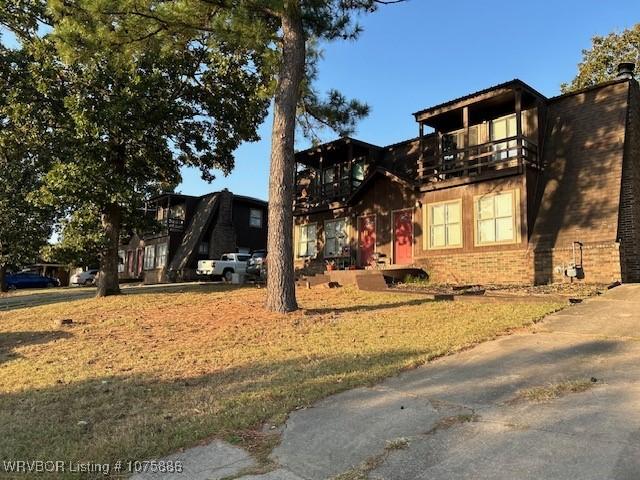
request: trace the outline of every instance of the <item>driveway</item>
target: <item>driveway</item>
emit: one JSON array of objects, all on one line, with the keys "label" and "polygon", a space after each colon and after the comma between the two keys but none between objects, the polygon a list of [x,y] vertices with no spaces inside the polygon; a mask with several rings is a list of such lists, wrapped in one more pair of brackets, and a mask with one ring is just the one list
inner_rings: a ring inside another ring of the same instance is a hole
[{"label": "driveway", "polygon": [[[439,360],[370,388],[362,388],[331,397],[311,408],[293,413],[285,426],[281,445],[274,451],[273,459],[281,465],[282,478],[325,479],[350,471],[352,478],[391,479],[405,480],[488,479],[520,480],[561,479],[595,480],[640,478],[640,285],[624,285],[586,302],[550,316],[530,332],[516,334],[485,343],[465,352]],[[559,393],[558,398],[540,401],[536,397],[547,392],[550,385],[559,390],[577,384],[582,393]],[[531,398],[521,395],[527,388]]]}]

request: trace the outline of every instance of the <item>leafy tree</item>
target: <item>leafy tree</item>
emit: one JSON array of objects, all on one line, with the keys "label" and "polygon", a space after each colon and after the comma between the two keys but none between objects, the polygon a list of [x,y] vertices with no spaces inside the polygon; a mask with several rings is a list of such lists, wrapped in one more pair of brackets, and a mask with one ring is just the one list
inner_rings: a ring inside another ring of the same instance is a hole
[{"label": "leafy tree", "polygon": [[[0,290],[6,291],[5,273],[9,267],[18,267],[35,261],[41,247],[47,243],[54,221],[54,213],[52,209],[34,204],[32,197],[42,184],[43,177],[49,162],[47,136],[42,134],[55,122],[46,112],[52,110],[41,106],[52,104],[51,100],[40,92],[34,78],[35,69],[40,69],[41,86],[46,83],[47,66],[35,64],[33,57],[24,50],[7,48],[0,43],[0,170],[2,177],[0,184]],[[50,88],[49,92],[55,92],[55,88]]]},{"label": "leafy tree", "polygon": [[166,2],[162,0],[115,0],[108,2],[97,0],[68,0],[58,7],[67,14],[67,18],[78,18],[74,13],[80,10],[100,20],[102,37],[110,36],[113,43],[129,42],[130,46],[145,49],[148,44],[167,37],[167,32],[185,37],[207,32],[233,46],[232,51],[253,52],[257,67],[271,80],[268,94],[274,102],[269,189],[268,251],[269,259],[267,294],[267,309],[284,312],[296,310],[293,257],[293,214],[295,157],[294,140],[297,119],[304,133],[313,134],[318,127],[329,127],[344,136],[352,131],[357,120],[368,113],[368,107],[356,101],[350,101],[334,90],[324,99],[313,89],[313,81],[317,72],[318,42],[357,38],[361,31],[356,19],[359,14],[375,11],[379,4],[398,3],[405,0],[186,0],[179,2]]},{"label": "leafy tree", "polygon": [[[266,114],[269,99],[261,95],[263,80],[250,55],[238,55],[222,43],[214,44],[206,32],[185,41],[174,36],[161,43],[148,43],[142,51],[132,54],[117,45],[101,42],[100,26],[78,9],[73,22],[53,13],[48,19],[53,25],[53,33],[44,37],[40,43],[54,44],[62,61],[57,62],[59,81],[64,87],[64,124],[58,130],[58,153],[45,177],[39,200],[44,204],[62,206],[64,218],[75,215],[80,224],[87,224],[95,212],[99,212],[99,224],[96,229],[102,235],[101,274],[98,296],[118,293],[118,248],[122,227],[128,214],[140,211],[143,199],[178,184],[182,165],[200,168],[204,179],[214,180],[213,169],[221,169],[226,175],[234,166],[233,152],[241,142],[258,140],[256,130]],[[79,220],[78,215],[90,215]]]},{"label": "leafy tree", "polygon": [[596,36],[592,38],[592,45],[590,49],[586,49],[582,51],[583,58],[578,67],[578,73],[572,82],[561,86],[563,93],[574,91],[613,79],[617,76],[617,68],[620,63],[627,62],[637,63],[640,59],[640,23],[619,33],[611,33],[605,36]]}]

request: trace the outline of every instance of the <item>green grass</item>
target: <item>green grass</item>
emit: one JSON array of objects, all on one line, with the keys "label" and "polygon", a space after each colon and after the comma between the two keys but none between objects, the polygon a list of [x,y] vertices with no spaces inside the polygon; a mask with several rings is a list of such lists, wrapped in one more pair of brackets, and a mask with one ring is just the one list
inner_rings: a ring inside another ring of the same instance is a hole
[{"label": "green grass", "polygon": [[[219,286],[188,293],[153,293],[75,301],[0,313],[0,458],[5,459],[44,459],[74,461],[109,462],[154,458],[217,437],[245,446],[264,459],[275,440],[260,433],[262,424],[281,424],[289,412],[331,394],[358,386],[372,384],[403,370],[529,324],[562,306],[558,304],[490,304],[428,301],[419,295],[361,292],[350,289],[299,290],[300,312],[284,315],[264,312],[264,289],[234,288]],[[72,326],[55,326],[56,319],[73,318]]]}]

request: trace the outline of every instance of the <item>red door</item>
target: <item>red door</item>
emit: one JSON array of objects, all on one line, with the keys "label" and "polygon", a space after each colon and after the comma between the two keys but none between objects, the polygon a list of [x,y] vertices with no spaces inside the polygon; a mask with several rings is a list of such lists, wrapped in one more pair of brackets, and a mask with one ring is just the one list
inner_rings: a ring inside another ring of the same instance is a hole
[{"label": "red door", "polygon": [[408,264],[412,263],[413,232],[412,211],[410,210],[404,210],[402,211],[394,212],[394,264]]},{"label": "red door", "polygon": [[361,217],[359,220],[359,253],[360,263],[363,267],[369,264],[375,251],[376,241],[376,220],[375,215]]}]

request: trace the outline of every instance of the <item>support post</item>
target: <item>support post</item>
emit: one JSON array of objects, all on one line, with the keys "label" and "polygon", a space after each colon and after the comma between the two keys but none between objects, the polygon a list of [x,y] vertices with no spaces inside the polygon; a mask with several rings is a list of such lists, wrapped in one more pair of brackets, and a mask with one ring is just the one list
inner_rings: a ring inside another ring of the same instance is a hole
[{"label": "support post", "polygon": [[469,145],[469,114],[468,105],[463,108],[463,117],[464,139],[464,143],[463,158],[462,160],[464,164],[463,176],[467,176],[469,172],[467,168],[469,160],[469,152],[470,154]]},{"label": "support post", "polygon": [[522,173],[524,165],[523,150],[522,125],[522,90],[518,88],[515,92],[515,107],[516,119],[517,151],[517,160],[519,169]]}]

